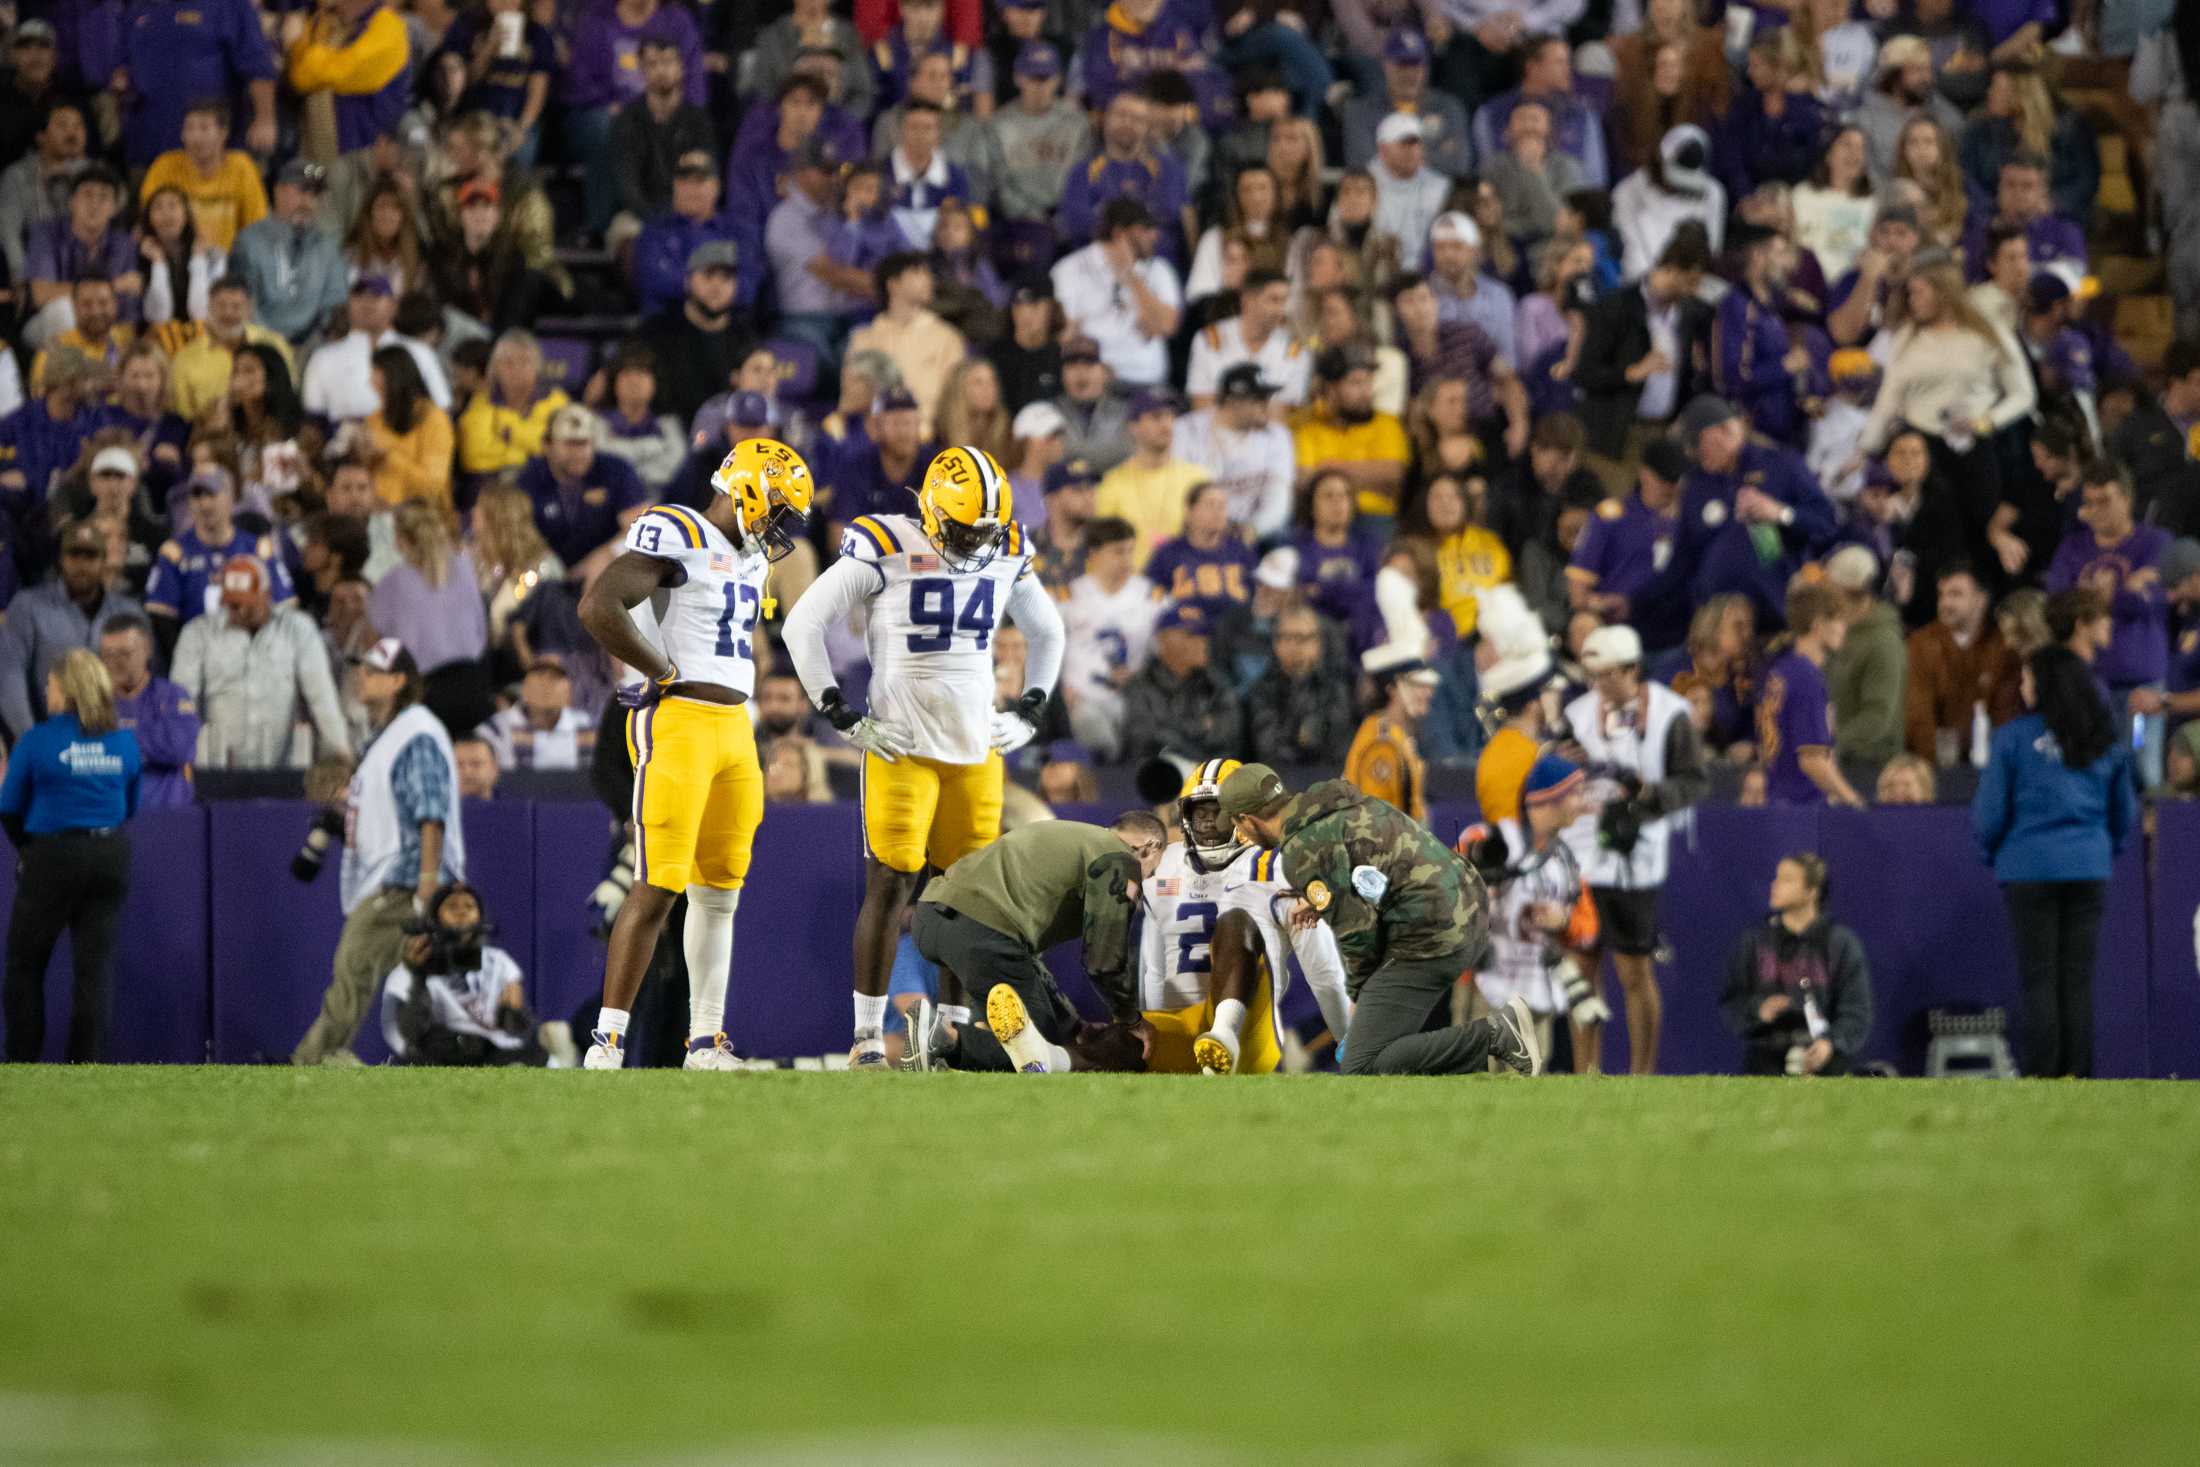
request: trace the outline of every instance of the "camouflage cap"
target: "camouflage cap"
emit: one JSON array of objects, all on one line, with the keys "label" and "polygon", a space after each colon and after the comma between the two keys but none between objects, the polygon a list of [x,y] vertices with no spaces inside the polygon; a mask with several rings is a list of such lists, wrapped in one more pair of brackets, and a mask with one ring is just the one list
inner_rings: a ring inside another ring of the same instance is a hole
[{"label": "camouflage cap", "polygon": [[1218,791],[1218,802],[1223,818],[1233,822],[1246,815],[1257,812],[1290,794],[1277,772],[1263,763],[1245,764],[1223,781]]}]

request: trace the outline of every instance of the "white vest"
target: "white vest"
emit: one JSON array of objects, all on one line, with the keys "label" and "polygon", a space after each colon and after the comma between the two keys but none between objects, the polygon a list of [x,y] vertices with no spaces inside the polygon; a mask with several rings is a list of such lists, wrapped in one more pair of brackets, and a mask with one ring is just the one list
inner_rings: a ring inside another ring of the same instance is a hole
[{"label": "white vest", "polygon": [[1563,833],[1578,858],[1585,881],[1592,886],[1636,890],[1661,887],[1668,877],[1672,815],[1645,822],[1631,855],[1623,857],[1598,845],[1597,814],[1605,804],[1625,796],[1620,781],[1597,774],[1598,767],[1633,771],[1645,787],[1663,782],[1668,735],[1675,720],[1689,717],[1688,701],[1661,683],[1645,681],[1646,702],[1637,702],[1632,717],[1599,718],[1600,696],[1593,690],[1568,703],[1565,712],[1574,737],[1584,752],[1590,772],[1587,789],[1590,811]]},{"label": "white vest", "polygon": [[420,734],[431,737],[450,771],[441,856],[441,874],[447,879],[463,879],[465,862],[455,761],[449,737],[440,719],[417,702],[399,713],[367,746],[347,792],[345,846],[340,875],[340,901],[347,916],[384,886],[394,884],[386,879],[402,852],[402,839],[393,788],[393,770],[399,754]]}]

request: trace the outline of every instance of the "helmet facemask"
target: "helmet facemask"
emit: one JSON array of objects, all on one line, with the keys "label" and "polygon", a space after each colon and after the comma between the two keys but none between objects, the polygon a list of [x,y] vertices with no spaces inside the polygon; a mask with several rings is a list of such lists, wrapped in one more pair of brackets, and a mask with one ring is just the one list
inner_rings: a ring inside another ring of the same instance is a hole
[{"label": "helmet facemask", "polygon": [[768,562],[777,562],[793,552],[807,525],[807,515],[787,502],[775,487],[768,492],[767,507],[760,523],[748,526],[752,538],[761,546]]},{"label": "helmet facemask", "polygon": [[949,569],[959,573],[972,573],[983,569],[996,557],[1004,535],[1004,527],[996,521],[966,525],[939,514],[937,531],[933,539],[934,546]]},{"label": "helmet facemask", "polygon": [[1179,800],[1179,814],[1188,860],[1195,870],[1205,873],[1222,871],[1247,848],[1237,835],[1235,824],[1223,816],[1218,798],[1204,790]]}]

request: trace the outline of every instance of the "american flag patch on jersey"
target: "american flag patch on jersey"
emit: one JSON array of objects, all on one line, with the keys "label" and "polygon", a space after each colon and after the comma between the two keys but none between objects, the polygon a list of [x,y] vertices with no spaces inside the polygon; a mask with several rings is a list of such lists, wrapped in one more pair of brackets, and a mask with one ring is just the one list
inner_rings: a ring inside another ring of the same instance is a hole
[{"label": "american flag patch on jersey", "polygon": [[1154,880],[1149,883],[1150,889],[1154,895],[1161,897],[1173,897],[1177,895],[1179,883],[1176,878],[1163,878]]},{"label": "american flag patch on jersey", "polygon": [[941,562],[937,556],[925,554],[911,555],[909,563],[911,571],[915,573],[937,572],[940,568]]},{"label": "american flag patch on jersey", "polygon": [[716,574],[733,574],[735,569],[735,558],[732,554],[724,552],[711,552],[709,558],[709,571]]}]

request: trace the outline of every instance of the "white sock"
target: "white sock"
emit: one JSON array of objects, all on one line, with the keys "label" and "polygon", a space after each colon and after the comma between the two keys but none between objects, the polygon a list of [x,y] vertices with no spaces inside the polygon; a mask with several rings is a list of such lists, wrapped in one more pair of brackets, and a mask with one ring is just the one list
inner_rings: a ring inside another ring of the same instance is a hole
[{"label": "white sock", "polygon": [[690,993],[690,1038],[710,1038],[721,1032],[734,943],[734,919],[741,891],[691,885],[686,888],[689,906],[683,926],[683,947],[689,973]]},{"label": "white sock", "polygon": [[630,1024],[630,1012],[623,1009],[616,1009],[606,1006],[600,1008],[597,1028],[604,1033],[616,1039],[621,1038]]},{"label": "white sock", "polygon": [[1057,1045],[1047,1044],[1048,1074],[1069,1074],[1073,1068],[1071,1057],[1067,1050]]},{"label": "white sock", "polygon": [[1233,1038],[1241,1036],[1243,1022],[1246,1014],[1246,1007],[1240,1000],[1229,999],[1218,1002],[1213,1028],[1217,1031],[1229,1033]]},{"label": "white sock", "polygon": [[855,1034],[860,1038],[876,1036],[882,1032],[888,1000],[885,995],[868,995],[858,991],[853,994]]}]

